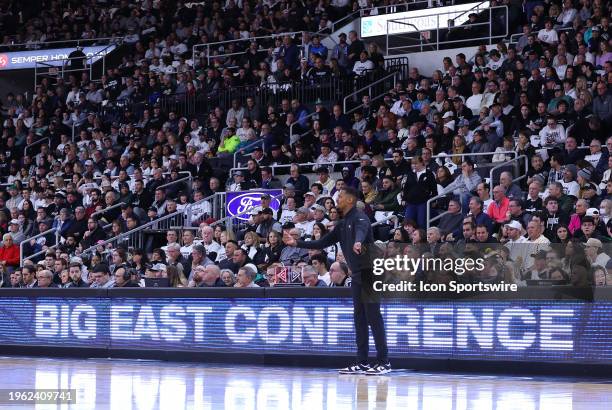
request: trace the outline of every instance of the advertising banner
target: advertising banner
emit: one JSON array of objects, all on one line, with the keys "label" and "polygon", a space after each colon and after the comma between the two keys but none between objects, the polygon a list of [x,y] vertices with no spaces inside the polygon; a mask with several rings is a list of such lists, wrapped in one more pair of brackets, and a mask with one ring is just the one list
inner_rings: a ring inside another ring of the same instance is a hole
[{"label": "advertising banner", "polygon": [[[355,347],[353,325],[353,306],[350,298],[200,298],[34,298],[0,297],[0,345],[61,346],[118,349],[213,352],[244,352],[253,353],[353,355]],[[480,301],[434,301],[396,300],[382,304],[390,353],[392,357],[430,357],[435,358],[612,364],[612,303],[606,301],[594,303],[546,300]]]},{"label": "advertising banner", "polygon": [[[50,49],[12,52],[0,53],[0,70],[30,69],[35,67],[36,62],[42,62],[59,67],[65,63],[64,59],[68,58],[69,54],[75,50],[75,48],[63,48],[59,49]],[[88,57],[97,56],[88,62],[96,62],[100,58],[114,50],[116,46],[101,45],[97,46],[84,47],[83,51]]]},{"label": "advertising banner", "polygon": [[[428,30],[435,30],[439,28],[448,28],[448,20],[454,19],[454,27],[458,26],[468,21],[469,11],[477,6],[481,11],[489,7],[488,2],[480,3],[476,2],[472,3],[418,10],[365,17],[361,17],[361,37],[382,36],[388,34],[397,34],[415,32],[415,26],[419,31]],[[401,22],[409,23],[410,24],[402,24]],[[396,20],[400,22],[392,22]]]},{"label": "advertising banner", "polygon": [[261,195],[265,193],[269,194],[272,198],[270,206],[274,211],[278,211],[280,207],[280,201],[274,198],[282,195],[282,189],[276,190],[254,190],[248,191],[226,192],[226,212],[228,216],[235,216],[239,219],[245,221],[249,219],[249,211],[261,204]]}]

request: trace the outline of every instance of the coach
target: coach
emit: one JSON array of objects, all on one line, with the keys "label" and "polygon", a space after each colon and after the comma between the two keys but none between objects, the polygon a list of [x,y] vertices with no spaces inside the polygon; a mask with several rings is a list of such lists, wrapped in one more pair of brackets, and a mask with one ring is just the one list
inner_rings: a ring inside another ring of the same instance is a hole
[{"label": "coach", "polygon": [[[380,303],[372,300],[372,296],[365,298],[363,293],[370,294],[372,279],[372,271],[370,259],[368,253],[368,247],[372,246],[374,241],[370,222],[367,216],[356,208],[357,193],[352,187],[345,187],[339,192],[337,207],[343,216],[333,230],[319,240],[309,241],[297,240],[285,231],[283,238],[286,245],[310,249],[323,249],[340,241],[341,248],[352,273],[352,293],[354,308],[354,320],[357,350],[357,363],[340,370],[344,374],[370,374],[375,375],[389,373],[391,368],[388,358],[388,352],[383,319],[380,310]],[[372,331],[377,351],[377,365],[370,367],[368,363],[368,324]]]}]

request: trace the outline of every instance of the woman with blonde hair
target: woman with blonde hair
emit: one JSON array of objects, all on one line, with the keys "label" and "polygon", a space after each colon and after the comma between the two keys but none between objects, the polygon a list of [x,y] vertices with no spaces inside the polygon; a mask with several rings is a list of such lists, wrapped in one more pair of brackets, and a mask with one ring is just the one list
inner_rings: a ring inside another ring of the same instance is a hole
[{"label": "woman with blonde hair", "polygon": [[236,240],[235,236],[233,232],[229,230],[226,230],[222,231],[219,237],[220,243],[220,245],[225,246],[226,243],[230,240]]},{"label": "woman with blonde hair", "polygon": [[261,240],[258,234],[252,231],[250,231],[245,233],[244,240],[242,247],[246,252],[249,258],[255,265],[259,266],[265,263],[265,254],[260,246]]},{"label": "woman with blonde hair", "polygon": [[463,156],[458,154],[464,154],[467,150],[467,145],[464,137],[460,135],[455,135],[453,138],[453,142],[452,147],[451,154],[455,154],[451,157],[451,161],[459,167],[463,161]]},{"label": "woman with blonde hair", "polygon": [[258,235],[254,231],[250,231],[245,233],[242,247],[247,253],[250,259],[253,259],[259,250],[260,243],[260,239]]}]

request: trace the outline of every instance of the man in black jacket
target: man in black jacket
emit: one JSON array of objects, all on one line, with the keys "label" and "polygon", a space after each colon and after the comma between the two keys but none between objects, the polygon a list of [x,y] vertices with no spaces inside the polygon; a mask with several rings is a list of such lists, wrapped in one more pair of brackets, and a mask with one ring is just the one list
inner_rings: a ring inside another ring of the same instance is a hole
[{"label": "man in black jacket", "polygon": [[[388,358],[388,351],[385,330],[379,302],[368,303],[363,297],[362,290],[367,293],[372,284],[372,272],[371,263],[368,257],[368,252],[374,241],[372,229],[368,217],[361,211],[356,208],[357,193],[353,188],[345,187],[339,192],[337,208],[341,211],[343,217],[333,230],[318,240],[310,241],[297,240],[285,230],[283,238],[286,245],[300,248],[313,249],[323,249],[339,242],[347,263],[352,273],[352,290],[354,310],[354,320],[357,349],[357,363],[340,370],[344,374],[369,374],[378,375],[391,372],[391,368]],[[377,352],[377,364],[371,368],[368,363],[368,324],[372,331]]]},{"label": "man in black jacket", "polygon": [[139,287],[139,285],[131,280],[132,276],[130,271],[123,266],[116,269],[113,275],[115,280],[113,287],[115,288],[122,287]]},{"label": "man in black jacket", "polygon": [[393,161],[389,167],[390,174],[396,179],[396,183],[397,182],[401,181],[401,178],[410,171],[410,165],[404,157],[404,152],[400,149],[393,151],[392,158]]},{"label": "man in black jacket", "polygon": [[427,169],[421,156],[412,158],[412,169],[406,175],[404,182],[403,192],[402,196],[404,205],[406,205],[405,218],[416,221],[420,228],[425,228],[426,224],[427,201],[437,195],[437,184],[434,173]]}]

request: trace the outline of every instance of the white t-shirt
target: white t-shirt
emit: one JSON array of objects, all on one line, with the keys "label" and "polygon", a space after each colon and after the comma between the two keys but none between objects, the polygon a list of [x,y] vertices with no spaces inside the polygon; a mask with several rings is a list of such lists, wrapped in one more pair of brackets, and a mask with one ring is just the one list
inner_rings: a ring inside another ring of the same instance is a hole
[{"label": "white t-shirt", "polygon": [[593,167],[596,167],[600,160],[602,155],[602,152],[600,152],[596,154],[590,154],[586,156],[585,157],[584,159],[590,163]]},{"label": "white t-shirt", "polygon": [[487,64],[487,67],[494,71],[498,70],[501,67],[505,60],[502,56],[498,61],[495,61],[492,59],[491,58]]},{"label": "white t-shirt", "polygon": [[544,148],[552,148],[554,145],[564,143],[566,139],[565,131],[563,126],[559,124],[553,129],[547,125],[539,132],[540,140],[540,146]]},{"label": "white t-shirt", "polygon": [[292,222],[293,218],[296,214],[296,211],[294,210],[283,209],[280,217],[279,222],[282,226],[283,225],[288,222]]},{"label": "white t-shirt", "polygon": [[563,186],[563,190],[564,194],[573,196],[577,198],[578,198],[578,195],[580,188],[579,184],[575,181],[567,182],[562,181],[564,180],[559,180],[561,181],[557,181]]},{"label": "white t-shirt", "polygon": [[553,29],[549,31],[545,29],[541,29],[538,33],[538,36],[537,36],[539,40],[548,44],[552,44],[560,42],[559,41],[559,40],[557,32]]},{"label": "white t-shirt", "polygon": [[308,236],[312,235],[313,227],[315,222],[313,221],[307,221],[305,222],[300,222],[295,224],[295,227],[300,230],[302,238],[304,236]]},{"label": "white t-shirt", "polygon": [[366,62],[357,61],[353,67],[353,71],[356,75],[360,76],[364,75],[366,70],[372,70],[374,67],[374,63],[369,60],[364,61]]},{"label": "white t-shirt", "polygon": [[328,287],[331,283],[331,277],[329,272],[327,272],[323,275],[318,275],[318,279],[319,279],[325,282]]},{"label": "white t-shirt", "polygon": [[483,94],[477,94],[471,96],[467,99],[465,104],[468,108],[472,110],[472,114],[475,115],[479,115]]}]

